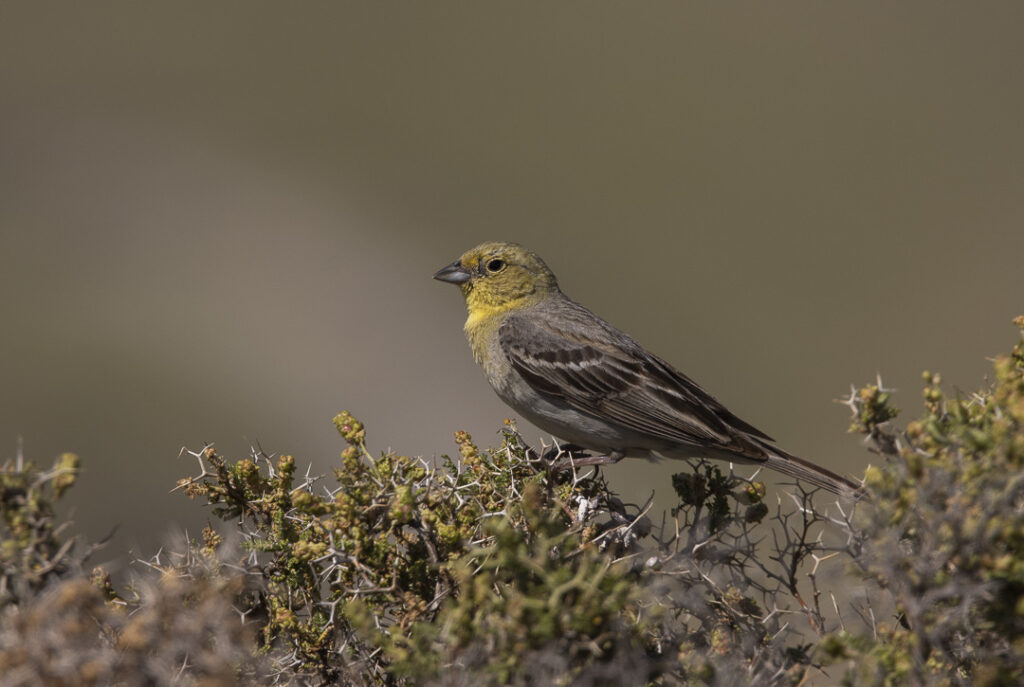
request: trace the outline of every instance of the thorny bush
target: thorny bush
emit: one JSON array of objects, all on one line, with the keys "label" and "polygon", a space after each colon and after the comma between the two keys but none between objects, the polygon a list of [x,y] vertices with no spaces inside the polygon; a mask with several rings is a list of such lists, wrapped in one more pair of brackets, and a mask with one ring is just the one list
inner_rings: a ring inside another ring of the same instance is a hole
[{"label": "thorny bush", "polygon": [[677,505],[664,515],[618,500],[598,469],[572,469],[570,455],[556,447],[535,453],[508,423],[497,448],[481,449],[464,431],[456,434],[459,457],[435,464],[389,452],[376,456],[367,449],[364,426],[347,412],[334,419],[346,446],[331,478],[298,471],[295,459],[254,450],[242,461],[229,461],[209,446],[191,453],[200,471],[177,486],[191,498],[205,501],[224,524],[141,566],[132,585],[118,591],[103,570],[87,574],[71,540],[63,540],[51,506],[74,481],[78,460],[64,455],[52,471],[38,471],[19,459],[0,470],[0,503],[5,521],[0,552],[0,684],[552,685],[813,684],[1021,684],[1024,676],[1024,342],[998,360],[990,387],[969,396],[944,394],[938,375],[925,373],[925,413],[900,430],[889,391],[879,383],[851,391],[852,431],[861,432],[882,463],[868,470],[860,498],[837,499],[789,485],[770,498],[758,481],[700,461],[672,478]]}]

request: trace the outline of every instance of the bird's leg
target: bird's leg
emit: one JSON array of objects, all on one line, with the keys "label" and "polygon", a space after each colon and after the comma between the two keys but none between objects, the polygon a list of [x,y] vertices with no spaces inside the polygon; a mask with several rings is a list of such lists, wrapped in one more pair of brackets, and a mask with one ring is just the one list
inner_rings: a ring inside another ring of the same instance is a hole
[{"label": "bird's leg", "polygon": [[583,447],[573,444],[557,444],[549,446],[542,446],[542,450],[538,450],[530,446],[523,443],[525,454],[529,460],[534,461],[538,460],[548,467],[559,462],[560,457],[569,454],[586,451]]},{"label": "bird's leg", "polygon": [[541,455],[541,458],[546,461],[549,465],[558,462],[562,456],[569,455],[576,453],[580,453],[586,450],[581,446],[569,443],[557,444],[547,447]]},{"label": "bird's leg", "polygon": [[571,454],[567,457],[560,460],[550,466],[551,470],[557,472],[580,467],[593,466],[618,463],[625,455],[623,451],[613,451],[604,455],[590,456],[586,456],[579,458],[574,458]]}]

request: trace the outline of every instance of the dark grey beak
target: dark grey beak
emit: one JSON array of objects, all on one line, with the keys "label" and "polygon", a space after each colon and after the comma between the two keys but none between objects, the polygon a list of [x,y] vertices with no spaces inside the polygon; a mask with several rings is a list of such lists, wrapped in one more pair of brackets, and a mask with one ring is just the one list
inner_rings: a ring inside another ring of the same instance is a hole
[{"label": "dark grey beak", "polygon": [[459,261],[457,261],[443,268],[436,272],[433,276],[434,279],[454,284],[461,284],[467,282],[471,277],[470,273],[464,270]]}]

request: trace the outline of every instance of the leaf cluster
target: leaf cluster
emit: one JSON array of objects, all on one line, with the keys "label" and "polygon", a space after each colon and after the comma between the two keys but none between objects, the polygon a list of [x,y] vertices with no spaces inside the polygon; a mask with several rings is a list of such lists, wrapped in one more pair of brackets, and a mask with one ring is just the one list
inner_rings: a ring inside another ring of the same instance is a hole
[{"label": "leaf cluster", "polygon": [[970,395],[943,392],[938,374],[924,374],[924,414],[899,429],[891,391],[879,382],[851,392],[852,426],[883,461],[867,471],[861,498],[828,500],[795,484],[772,495],[761,482],[700,461],[672,477],[676,505],[657,517],[649,504],[623,504],[597,469],[574,466],[572,452],[555,446],[534,452],[507,423],[495,448],[480,448],[466,432],[455,433],[458,456],[433,463],[389,451],[374,455],[366,446],[366,427],[348,412],[333,420],[345,446],[330,477],[299,471],[296,459],[252,450],[246,458],[231,461],[209,446],[191,453],[199,472],[180,481],[177,489],[208,506],[214,519],[199,537],[139,563],[133,583],[119,590],[103,570],[83,573],[84,556],[64,534],[53,505],[74,481],[78,459],[65,454],[47,471],[19,459],[0,469],[0,684],[151,685],[794,685],[799,684],[1018,685],[1024,680],[1024,338],[1010,355],[996,359],[989,387]]},{"label": "leaf cluster", "polygon": [[[1012,685],[1024,683],[1024,337],[1008,355],[995,358],[993,379],[987,388],[971,394],[943,392],[940,375],[924,372],[924,413],[901,430],[890,425],[896,413],[881,382],[852,393],[850,400],[857,429],[866,435],[872,449],[884,458],[883,465],[867,470],[866,481],[873,507],[861,510],[859,568],[890,596],[897,616],[874,626],[877,637],[871,642],[844,640],[829,645],[835,652],[859,657],[856,683]],[[1024,330],[1024,317],[1014,320]]]}]

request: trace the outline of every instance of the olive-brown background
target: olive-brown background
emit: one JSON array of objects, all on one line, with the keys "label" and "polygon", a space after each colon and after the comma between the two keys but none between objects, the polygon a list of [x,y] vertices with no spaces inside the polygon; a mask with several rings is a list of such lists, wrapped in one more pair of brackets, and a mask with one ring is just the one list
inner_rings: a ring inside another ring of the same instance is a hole
[{"label": "olive-brown background", "polygon": [[[241,458],[253,442],[327,472],[342,448],[329,418],[347,408],[367,422],[371,447],[430,457],[452,450],[451,432],[464,427],[487,445],[507,413],[475,368],[459,329],[465,312],[455,289],[429,280],[432,272],[482,240],[515,240],[542,253],[569,293],[690,374],[741,415],[791,450],[859,475],[869,460],[833,399],[882,372],[910,413],[919,406],[919,371],[936,368],[967,391],[982,383],[990,357],[1015,341],[1009,318],[1024,311],[1021,264],[1024,247],[1024,6],[1019,3],[582,3],[92,3],[4,2],[0,18],[0,458],[14,457],[19,435],[27,457],[45,463],[62,450],[81,453],[86,472],[70,499],[80,530],[93,538],[121,525],[106,558],[151,554],[170,532],[199,526],[209,515],[168,489],[195,464],[177,452],[215,441],[222,453]],[[625,497],[669,502],[671,465],[629,461],[608,471]]]}]

